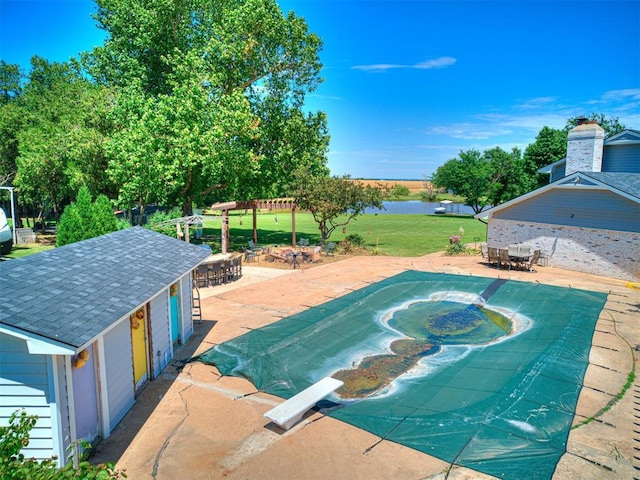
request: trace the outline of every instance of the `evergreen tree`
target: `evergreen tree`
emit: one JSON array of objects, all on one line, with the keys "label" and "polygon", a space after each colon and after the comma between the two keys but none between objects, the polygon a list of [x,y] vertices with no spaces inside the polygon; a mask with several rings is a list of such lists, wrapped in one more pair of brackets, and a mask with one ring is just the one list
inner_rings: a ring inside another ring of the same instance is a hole
[{"label": "evergreen tree", "polygon": [[83,185],[79,190],[76,199],[75,205],[81,220],[81,232],[79,232],[80,239],[82,240],[90,238],[94,236],[91,231],[92,227],[93,207],[91,194],[87,186]]},{"label": "evergreen tree", "polygon": [[92,237],[98,236],[118,230],[117,221],[109,200],[105,195],[99,195],[92,206],[92,214],[90,231]]},{"label": "evergreen tree", "polygon": [[56,246],[61,246],[102,235],[119,229],[118,224],[112,209],[109,199],[104,195],[99,195],[95,202],[92,202],[91,195],[87,186],[82,186],[79,191],[75,202],[67,206],[64,211],[58,224]]},{"label": "evergreen tree", "polygon": [[84,239],[83,236],[84,232],[82,222],[83,222],[75,202],[66,207],[61,217],[57,227],[56,246],[58,247],[76,242]]}]

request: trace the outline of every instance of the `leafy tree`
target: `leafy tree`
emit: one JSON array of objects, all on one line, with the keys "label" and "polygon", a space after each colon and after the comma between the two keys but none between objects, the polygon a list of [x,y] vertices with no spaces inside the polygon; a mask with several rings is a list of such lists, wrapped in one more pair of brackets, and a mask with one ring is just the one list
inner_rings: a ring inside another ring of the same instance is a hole
[{"label": "leafy tree", "polygon": [[313,176],[304,170],[298,170],[295,174],[291,189],[291,193],[300,209],[307,210],[312,214],[321,234],[321,241],[323,245],[337,227],[344,227],[369,207],[383,209],[382,201],[389,195],[387,189],[381,186],[364,185],[358,182],[351,181],[349,176]]},{"label": "leafy tree", "polygon": [[17,160],[19,148],[18,134],[23,127],[24,123],[25,114],[24,110],[17,101],[9,101],[8,103],[0,104],[0,185],[12,185],[17,173]]},{"label": "leafy tree", "polygon": [[465,197],[465,204],[471,207],[475,213],[481,212],[489,203],[496,184],[502,177],[502,172],[494,172],[488,159],[484,157],[478,150],[472,149],[465,151],[461,151],[458,157],[450,160],[438,168],[432,177],[432,182],[437,186],[451,191],[455,194]]},{"label": "leafy tree", "polygon": [[106,172],[106,166],[103,147],[107,126],[101,121],[108,104],[108,92],[85,79],[76,63],[51,63],[39,57],[33,57],[31,71],[20,102],[24,116],[23,123],[17,134],[17,151],[15,184],[22,201],[33,204],[50,204],[56,213],[70,202],[78,188],[83,184],[89,185],[96,193],[110,190]]},{"label": "leafy tree", "polygon": [[34,458],[27,458],[21,451],[30,442],[30,433],[36,424],[38,417],[19,410],[10,415],[8,426],[0,426],[0,478],[15,480],[45,480],[88,479],[105,480],[126,478],[126,474],[115,469],[113,463],[108,463],[97,465],[92,465],[83,457],[76,467],[71,462],[59,469],[55,457],[42,460],[38,460]]},{"label": "leafy tree", "polygon": [[525,167],[525,171],[531,180],[531,190],[541,187],[548,183],[548,176],[542,175],[536,171],[541,168],[559,160],[566,156],[567,137],[567,131],[555,129],[544,126],[536,137],[535,141],[527,146],[524,153]]},{"label": "leafy tree", "polygon": [[531,190],[531,182],[526,173],[526,164],[519,149],[515,148],[510,152],[506,152],[499,147],[495,147],[487,150],[483,153],[483,159],[489,162],[491,174],[493,178],[493,184],[491,189],[487,194],[487,200],[490,205],[498,205],[524,194]]},{"label": "leafy tree", "polygon": [[20,95],[22,91],[22,82],[23,74],[18,64],[7,64],[4,60],[0,60],[0,105],[5,104],[14,98]]},{"label": "leafy tree", "polygon": [[309,32],[305,22],[291,13],[285,18],[274,0],[152,0],[144,2],[132,0],[98,0],[97,22],[108,34],[105,44],[84,57],[88,70],[98,81],[118,89],[118,100],[113,117],[117,131],[109,141],[110,174],[121,187],[121,201],[128,206],[155,202],[180,203],[184,214],[190,213],[192,204],[216,197],[248,198],[282,193],[293,171],[301,165],[319,172],[325,169],[328,138],[324,114],[302,114],[304,95],[318,85],[320,39]]}]

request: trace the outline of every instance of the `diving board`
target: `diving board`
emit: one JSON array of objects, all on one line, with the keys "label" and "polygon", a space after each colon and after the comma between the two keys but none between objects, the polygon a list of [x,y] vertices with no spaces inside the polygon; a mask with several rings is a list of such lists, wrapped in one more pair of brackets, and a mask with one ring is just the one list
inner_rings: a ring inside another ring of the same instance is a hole
[{"label": "diving board", "polygon": [[287,431],[290,428],[302,419],[303,415],[319,401],[327,396],[342,386],[344,382],[330,377],[326,377],[265,413],[263,416]]}]

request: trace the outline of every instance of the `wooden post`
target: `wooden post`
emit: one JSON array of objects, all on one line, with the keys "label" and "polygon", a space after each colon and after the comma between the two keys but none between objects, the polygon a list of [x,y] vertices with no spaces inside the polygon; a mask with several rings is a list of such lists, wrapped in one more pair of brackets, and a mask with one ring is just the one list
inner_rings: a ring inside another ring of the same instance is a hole
[{"label": "wooden post", "polygon": [[254,244],[258,245],[257,230],[257,210],[254,206],[253,211],[253,240]]},{"label": "wooden post", "polygon": [[295,249],[296,243],[296,234],[295,215],[295,205],[293,205],[292,208],[292,247],[294,247]]},{"label": "wooden post", "polygon": [[224,254],[228,253],[229,245],[229,225],[228,210],[224,209],[222,212],[221,236],[221,245],[222,253]]}]

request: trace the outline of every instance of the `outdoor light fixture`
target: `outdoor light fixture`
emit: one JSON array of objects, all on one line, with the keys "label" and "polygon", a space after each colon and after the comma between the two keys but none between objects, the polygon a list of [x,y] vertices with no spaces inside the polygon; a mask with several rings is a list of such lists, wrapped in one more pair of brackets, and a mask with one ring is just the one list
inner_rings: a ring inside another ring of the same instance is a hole
[{"label": "outdoor light fixture", "polygon": [[77,356],[73,361],[72,366],[75,368],[80,368],[84,367],[90,356],[90,351],[89,353],[88,349],[85,349],[80,352],[79,352]]},{"label": "outdoor light fixture", "polygon": [[130,316],[130,320],[131,328],[134,329],[138,329],[140,326],[140,322],[138,321],[144,319],[144,312],[143,308],[139,308],[135,313]]}]

